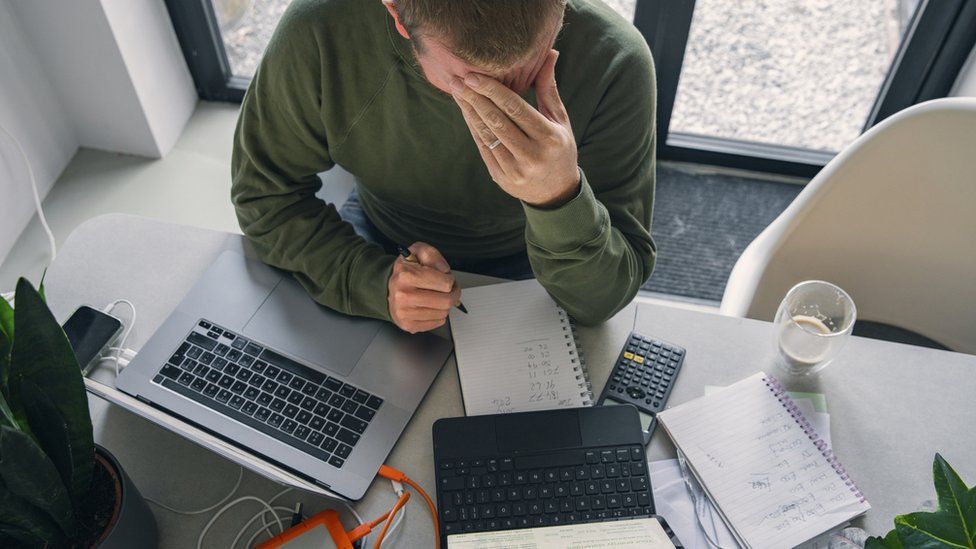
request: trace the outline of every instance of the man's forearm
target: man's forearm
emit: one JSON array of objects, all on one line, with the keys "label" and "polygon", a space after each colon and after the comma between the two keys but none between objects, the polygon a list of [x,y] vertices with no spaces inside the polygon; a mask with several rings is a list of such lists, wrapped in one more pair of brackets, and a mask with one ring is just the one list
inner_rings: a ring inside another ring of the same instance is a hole
[{"label": "man's forearm", "polygon": [[626,234],[612,224],[607,208],[596,198],[583,175],[579,195],[558,208],[546,210],[525,206],[527,222],[526,239],[528,254],[536,277],[562,307],[582,324],[591,325],[604,321],[628,304],[649,276],[654,263],[655,249],[649,234]]}]

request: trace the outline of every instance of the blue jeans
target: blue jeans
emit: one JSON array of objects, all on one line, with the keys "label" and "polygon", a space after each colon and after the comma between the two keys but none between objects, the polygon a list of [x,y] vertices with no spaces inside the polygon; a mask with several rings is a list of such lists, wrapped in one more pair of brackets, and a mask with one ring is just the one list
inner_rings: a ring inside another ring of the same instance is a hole
[{"label": "blue jeans", "polygon": [[[473,273],[514,280],[519,280],[535,278],[526,252],[523,251],[512,255],[498,258],[453,258],[448,256],[444,257],[453,270]],[[390,239],[374,225],[360,205],[357,192],[353,190],[348,197],[346,203],[338,210],[341,218],[352,225],[357,233],[364,238],[381,246],[388,253],[397,254],[397,244]],[[402,243],[408,245],[413,243]]]}]

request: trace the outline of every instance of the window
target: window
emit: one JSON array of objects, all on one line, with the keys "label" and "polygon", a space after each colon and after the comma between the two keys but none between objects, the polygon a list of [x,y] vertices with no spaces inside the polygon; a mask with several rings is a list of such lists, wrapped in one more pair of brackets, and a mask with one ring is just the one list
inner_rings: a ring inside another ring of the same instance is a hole
[{"label": "window", "polygon": [[[635,22],[654,52],[658,73],[658,129],[660,158],[804,176],[812,175],[864,129],[896,111],[927,99],[945,96],[976,41],[976,0],[823,0],[816,2],[789,0],[742,2],[735,0],[603,0],[614,10]],[[291,0],[165,0],[201,98],[215,100],[240,101],[280,17]]]}]

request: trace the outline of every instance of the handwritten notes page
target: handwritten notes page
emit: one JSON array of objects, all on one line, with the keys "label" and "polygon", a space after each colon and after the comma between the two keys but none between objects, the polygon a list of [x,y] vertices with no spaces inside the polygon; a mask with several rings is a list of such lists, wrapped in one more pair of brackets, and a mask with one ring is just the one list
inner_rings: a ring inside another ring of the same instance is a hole
[{"label": "handwritten notes page", "polygon": [[746,547],[793,547],[868,510],[870,506],[847,478],[839,462],[826,458],[827,447],[819,448],[766,383],[766,376],[761,372],[711,395],[696,399],[658,414],[658,418],[676,445],[685,455],[692,470],[731,529]]},{"label": "handwritten notes page", "polygon": [[646,518],[618,521],[545,527],[539,528],[451,535],[448,539],[450,549],[632,549],[671,549],[675,547],[656,519]]},{"label": "handwritten notes page", "polygon": [[468,415],[475,415],[585,406],[591,404],[585,377],[568,317],[535,279],[464,289],[463,301],[469,313],[451,310],[450,319],[465,410]]}]

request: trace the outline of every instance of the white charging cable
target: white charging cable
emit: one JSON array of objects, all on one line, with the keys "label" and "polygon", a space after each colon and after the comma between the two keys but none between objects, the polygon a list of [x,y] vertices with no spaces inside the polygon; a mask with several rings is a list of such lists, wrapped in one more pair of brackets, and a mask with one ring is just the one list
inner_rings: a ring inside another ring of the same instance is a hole
[{"label": "white charging cable", "polygon": [[[51,262],[53,262],[57,254],[56,241],[44,214],[35,177],[32,166],[26,153],[19,140],[15,137],[4,127],[0,124],[0,130],[12,140],[20,154],[27,169],[32,190],[35,206],[39,220],[48,239],[51,255]],[[10,301],[6,294],[3,296]]]},{"label": "white charging cable", "polygon": [[[116,376],[120,374],[120,362],[124,352],[127,351],[124,345],[135,324],[137,316],[136,309],[133,303],[126,299],[117,299],[104,308],[102,312],[108,314],[117,306],[121,304],[127,305],[131,310],[132,315],[129,324],[125,329],[115,349],[115,355],[106,359],[114,360],[114,364]],[[125,365],[127,366],[131,357],[126,359]],[[134,357],[134,352],[131,356]]]},{"label": "white charging cable", "polygon": [[285,530],[282,522],[275,510],[270,504],[259,498],[254,496],[242,496],[232,501],[223,507],[210,519],[201,532],[198,538],[197,549],[202,549],[203,545],[203,540],[206,534],[220,516],[231,508],[243,502],[254,501],[262,505],[266,511],[270,511],[281,533]]},{"label": "white charging cable", "polygon": [[[256,530],[246,542],[245,547],[252,547],[259,536],[265,534],[270,538],[276,535],[270,528],[274,523],[267,520],[268,509],[267,508],[250,519],[245,524],[238,533],[230,547],[233,549],[244,534],[258,517],[262,519],[262,526]],[[273,506],[274,502],[292,490],[292,488],[286,488],[267,501],[267,504],[275,509],[284,511],[288,514],[284,518],[288,520],[294,511],[287,507]],[[344,507],[355,519],[357,523],[357,527],[365,522],[362,516],[353,507],[343,500],[335,499],[335,501]],[[363,548],[367,547],[366,541],[369,536],[365,536],[356,543]],[[279,534],[284,530],[280,530]]]},{"label": "white charging cable", "polygon": [[239,466],[239,473],[237,479],[232,489],[223,497],[215,503],[204,508],[196,510],[183,510],[172,507],[149,497],[144,497],[145,500],[157,506],[170,512],[182,515],[191,516],[205,513],[215,509],[226,502],[236,493],[242,482],[244,471],[243,467]]},{"label": "white charging cable", "polygon": [[[40,222],[47,236],[49,242],[51,257],[51,262],[53,262],[57,254],[56,241],[44,214],[33,170],[25,151],[18,139],[11,134],[6,128],[0,125],[0,130],[12,140],[20,154],[27,169],[31,186],[37,214]],[[11,291],[0,294],[8,303],[13,304],[14,300],[15,292]]]},{"label": "white charging cable", "polygon": [[[403,505],[398,512],[396,517],[381,545],[381,547],[392,540],[401,523],[405,520],[407,505]],[[404,490],[402,482],[391,480],[394,493],[398,499],[403,496]]]}]

